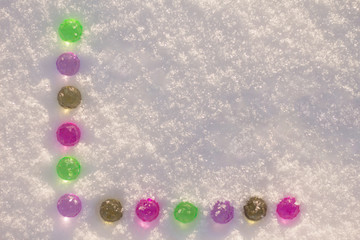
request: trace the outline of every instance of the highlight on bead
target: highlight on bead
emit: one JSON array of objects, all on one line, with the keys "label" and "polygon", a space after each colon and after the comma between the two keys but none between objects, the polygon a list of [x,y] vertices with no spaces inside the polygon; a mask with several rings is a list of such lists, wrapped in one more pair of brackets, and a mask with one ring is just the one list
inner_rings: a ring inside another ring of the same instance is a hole
[{"label": "highlight on bead", "polygon": [[123,215],[123,209],[122,205],[119,200],[113,199],[107,199],[101,203],[100,210],[100,215],[102,219],[106,222],[113,222],[117,221],[121,219]]},{"label": "highlight on bead", "polygon": [[300,212],[300,206],[296,203],[296,199],[293,197],[285,197],[278,203],[276,211],[281,218],[284,219],[290,220],[295,218]]},{"label": "highlight on bead", "polygon": [[234,207],[230,205],[230,202],[228,201],[217,201],[214,205],[210,213],[211,217],[212,218],[214,222],[221,224],[225,224],[229,222],[233,219],[234,213]]},{"label": "highlight on bead", "polygon": [[64,158],[60,159],[56,167],[57,173],[60,178],[64,180],[73,180],[77,178],[80,173],[80,169],[81,167],[79,162],[73,157],[62,157]]},{"label": "highlight on bead", "polygon": [[57,203],[57,207],[58,211],[62,216],[67,217],[73,217],[77,216],[80,212],[82,208],[82,204],[80,198],[74,194],[63,194],[59,199]]},{"label": "highlight on bead", "polygon": [[145,222],[150,222],[156,219],[159,215],[160,209],[159,204],[154,200],[149,198],[147,199],[141,199],[138,203],[135,210],[136,214],[139,218],[140,219]]},{"label": "highlight on bead", "polygon": [[197,207],[196,207],[192,204],[188,202],[180,202],[176,207],[174,211],[174,216],[176,220],[182,223],[189,223],[193,221],[197,217],[198,209]]},{"label": "highlight on bead", "polygon": [[79,141],[81,136],[81,132],[79,128],[76,124],[68,122],[63,124],[57,129],[57,130],[56,134],[58,142],[65,146],[72,146],[76,145]]},{"label": "highlight on bead", "polygon": [[59,72],[60,73],[67,76],[72,76],[76,74],[79,71],[80,67],[80,60],[77,55],[71,52],[67,52],[62,54],[57,58],[56,65],[57,69]]},{"label": "highlight on bead", "polygon": [[71,18],[69,19],[65,19],[60,25],[58,30],[60,38],[64,41],[69,42],[75,42],[79,40],[80,40],[81,36],[82,36],[83,28],[81,24],[78,20]]}]

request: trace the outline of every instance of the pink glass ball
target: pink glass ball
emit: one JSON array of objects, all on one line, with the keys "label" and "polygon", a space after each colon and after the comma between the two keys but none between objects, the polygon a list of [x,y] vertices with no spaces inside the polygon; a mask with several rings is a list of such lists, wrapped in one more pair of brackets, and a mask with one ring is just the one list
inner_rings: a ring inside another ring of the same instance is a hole
[{"label": "pink glass ball", "polygon": [[57,208],[60,214],[65,217],[74,217],[79,214],[82,208],[81,199],[80,201],[79,197],[73,194],[64,194],[64,195],[60,197],[57,203]]},{"label": "pink glass ball", "polygon": [[276,210],[279,216],[284,219],[292,219],[296,217],[299,213],[300,212],[300,208],[298,204],[296,204],[296,199],[293,197],[287,197],[283,199],[282,199],[277,206],[277,208]]},{"label": "pink glass ball", "polygon": [[150,222],[154,220],[158,217],[159,213],[160,210],[159,205],[156,201],[149,198],[150,199],[144,199],[140,200],[136,207],[136,214],[142,221],[146,222]]},{"label": "pink glass ball", "polygon": [[80,61],[76,54],[69,52],[65,53],[64,53],[59,56],[56,62],[56,65],[59,72],[64,75],[70,76],[75,75],[78,71],[80,67]]},{"label": "pink glass ball", "polygon": [[72,146],[76,145],[79,141],[81,136],[81,132],[79,128],[76,124],[67,122],[63,124],[58,128],[56,133],[58,142],[65,146]]}]

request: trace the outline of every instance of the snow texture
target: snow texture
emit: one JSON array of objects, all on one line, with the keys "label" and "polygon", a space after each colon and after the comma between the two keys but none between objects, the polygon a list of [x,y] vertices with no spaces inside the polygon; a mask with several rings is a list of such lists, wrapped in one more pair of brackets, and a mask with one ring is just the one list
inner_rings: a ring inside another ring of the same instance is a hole
[{"label": "snow texture", "polygon": [[[128,239],[170,240],[213,239],[298,239],[321,240],[360,239],[359,185],[360,161],[360,0],[286,0],[280,1],[254,0],[108,0],[56,0],[0,0],[0,124],[0,239]],[[135,204],[142,197],[156,197],[162,208],[159,220],[150,224],[140,224],[135,216]],[[76,147],[65,149],[57,143],[55,133],[58,126],[65,121],[77,122],[84,136]],[[55,168],[58,160],[65,155],[75,156],[82,163],[82,173],[76,181],[66,183],[59,180]],[[267,217],[256,224],[247,223],[243,215],[242,208],[247,199],[254,195],[263,197],[269,205]],[[62,20],[71,17],[79,19],[85,28],[81,42],[67,45],[59,39],[57,29]],[[65,219],[57,213],[56,201],[62,194],[72,192],[83,200],[83,210],[75,219]],[[301,205],[301,215],[294,221],[284,225],[276,216],[276,202],[288,195],[295,196]],[[73,111],[65,111],[59,107],[55,96],[63,85],[77,86],[84,97],[81,106]],[[116,224],[105,224],[98,215],[100,203],[110,197],[119,199],[124,207],[124,217]],[[60,53],[74,51],[81,59],[81,69],[75,77],[64,77],[57,72],[55,62]],[[235,218],[225,226],[215,225],[210,218],[210,208],[218,200],[230,200],[235,208]],[[173,218],[173,209],[181,199],[190,201],[199,207],[199,216],[193,224],[180,225]]]}]

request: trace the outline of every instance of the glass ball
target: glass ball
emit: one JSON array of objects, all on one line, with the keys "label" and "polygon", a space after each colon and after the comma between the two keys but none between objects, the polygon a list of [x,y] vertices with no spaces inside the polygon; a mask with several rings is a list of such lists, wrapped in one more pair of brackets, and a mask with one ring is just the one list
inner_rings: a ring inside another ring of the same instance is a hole
[{"label": "glass ball", "polygon": [[76,145],[79,141],[81,136],[81,134],[80,130],[76,124],[67,122],[63,124],[58,128],[56,133],[58,142],[65,146],[72,146]]},{"label": "glass ball", "polygon": [[67,180],[73,180],[77,178],[80,172],[80,165],[78,161],[75,158],[71,157],[63,157],[65,158],[60,159],[56,167],[58,176],[62,179]]},{"label": "glass ball", "polygon": [[83,28],[79,21],[74,19],[65,19],[60,25],[58,30],[61,39],[67,42],[75,42],[79,40],[80,40],[83,30]]},{"label": "glass ball", "polygon": [[160,209],[159,205],[156,201],[149,198],[150,199],[144,199],[140,200],[136,207],[136,213],[139,218],[143,221],[146,222],[150,222],[154,220],[158,217]]},{"label": "glass ball", "polygon": [[60,106],[66,109],[73,109],[77,107],[80,103],[82,99],[80,91],[76,88],[72,86],[64,86],[66,87],[62,87],[58,94],[57,99]]},{"label": "glass ball", "polygon": [[174,216],[176,220],[183,223],[187,223],[191,222],[197,217],[198,209],[197,207],[196,207],[192,204],[188,202],[180,202],[176,207],[174,211]]},{"label": "glass ball", "polygon": [[122,218],[123,214],[123,209],[121,204],[120,201],[119,201],[115,199],[108,199],[104,201],[103,201],[100,207],[100,215],[103,220],[107,222],[113,222],[117,221]]},{"label": "glass ball", "polygon": [[225,224],[232,220],[234,215],[234,207],[230,205],[230,202],[228,201],[223,202],[217,201],[213,207],[213,208],[210,213],[211,216],[215,223]]},{"label": "glass ball", "polygon": [[82,208],[82,204],[81,201],[78,196],[77,196],[73,194],[64,194],[64,195],[60,197],[57,203],[57,208],[60,214],[65,217],[74,217],[79,214]]},{"label": "glass ball", "polygon": [[80,60],[75,53],[68,52],[60,55],[57,60],[56,63],[57,70],[62,74],[68,76],[72,76],[76,74],[79,70],[80,66]]},{"label": "glass ball", "polygon": [[284,219],[292,219],[296,217],[299,213],[300,211],[300,207],[297,203],[296,205],[296,199],[293,197],[286,197],[281,200],[277,206],[277,208],[276,210],[279,216]]},{"label": "glass ball", "polygon": [[256,197],[251,197],[247,202],[245,206],[244,207],[244,211],[245,215],[249,220],[253,221],[257,221],[261,219],[266,216],[267,208],[267,206],[264,200],[260,198]]}]

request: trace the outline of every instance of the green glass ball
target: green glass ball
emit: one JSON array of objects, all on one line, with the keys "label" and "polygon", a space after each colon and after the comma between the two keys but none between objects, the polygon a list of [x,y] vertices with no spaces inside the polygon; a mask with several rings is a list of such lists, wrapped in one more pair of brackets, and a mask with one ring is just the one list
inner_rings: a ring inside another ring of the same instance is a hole
[{"label": "green glass ball", "polygon": [[80,40],[83,30],[83,28],[79,21],[78,21],[74,19],[65,19],[60,25],[58,30],[60,35],[61,39],[67,42],[75,42],[79,40]]},{"label": "green glass ball", "polygon": [[188,202],[180,202],[176,207],[174,211],[174,215],[175,219],[183,223],[187,223],[191,222],[196,218],[198,210],[199,209],[192,204]]},{"label": "green glass ball", "polygon": [[77,178],[80,172],[80,168],[81,168],[79,163],[75,158],[71,157],[65,157],[61,159],[60,159],[56,167],[58,176],[62,179],[67,180],[73,180]]}]

